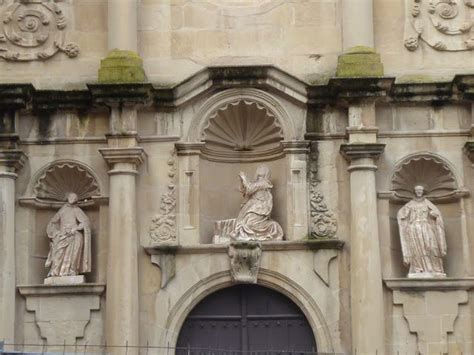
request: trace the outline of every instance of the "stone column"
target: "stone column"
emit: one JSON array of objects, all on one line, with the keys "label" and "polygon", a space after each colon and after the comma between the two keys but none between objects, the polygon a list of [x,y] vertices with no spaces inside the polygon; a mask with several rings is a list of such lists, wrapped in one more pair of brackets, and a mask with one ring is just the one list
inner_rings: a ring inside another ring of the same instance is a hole
[{"label": "stone column", "polygon": [[382,276],[378,227],[378,220],[375,172],[377,168],[375,161],[383,153],[385,145],[377,143],[377,130],[374,126],[375,120],[375,109],[374,102],[351,105],[348,112],[349,120],[349,144],[341,144],[341,153],[350,163],[348,169],[350,176],[351,213],[350,264],[351,284],[350,282],[351,305],[352,352],[359,354],[385,354],[385,331]]},{"label": "stone column", "polygon": [[108,49],[111,50],[117,49],[137,52],[137,34],[138,36],[137,27],[137,0],[108,0]]},{"label": "stone column", "polygon": [[346,50],[358,46],[362,46],[374,48],[374,32],[373,9],[373,0],[342,0],[342,13],[343,49]]},{"label": "stone column", "polygon": [[[111,346],[135,346],[139,345],[139,308],[138,285],[138,250],[136,196],[136,184],[137,166],[143,162],[144,156],[144,150],[140,147],[113,147],[99,150],[110,167],[109,174],[109,240],[107,272],[106,315],[106,334],[107,344]],[[126,349],[109,349],[115,354],[125,354]],[[128,349],[128,354],[137,353],[136,349]]]},{"label": "stone column", "polygon": [[138,0],[108,0],[108,46],[109,52],[106,58],[102,60],[98,75],[98,81],[101,83],[139,83],[146,82],[142,59],[139,55],[137,45],[138,41],[137,18],[137,14]]},{"label": "stone column", "polygon": [[1,149],[0,152],[0,339],[4,340],[8,343],[14,343],[15,317],[16,282],[15,263],[15,187],[16,172],[25,164],[26,156],[22,151],[14,149]]}]

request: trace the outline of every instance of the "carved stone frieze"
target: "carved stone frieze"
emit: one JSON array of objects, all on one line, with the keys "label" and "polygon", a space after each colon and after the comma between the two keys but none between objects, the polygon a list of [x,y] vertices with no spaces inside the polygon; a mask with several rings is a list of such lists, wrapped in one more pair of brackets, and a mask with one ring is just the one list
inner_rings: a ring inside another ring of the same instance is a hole
[{"label": "carved stone frieze", "polygon": [[160,213],[154,216],[151,223],[149,234],[152,241],[156,243],[165,242],[171,242],[177,240],[176,225],[176,205],[177,201],[176,182],[176,173],[177,169],[176,164],[176,152],[174,149],[169,160],[168,159],[169,170],[168,175],[170,182],[168,185],[168,191],[161,196],[160,209]]},{"label": "carved stone frieze", "polygon": [[259,270],[262,253],[262,247],[260,242],[252,241],[236,241],[229,244],[228,254],[230,258],[230,269],[232,278],[234,282],[247,283],[257,283],[258,272]]},{"label": "carved stone frieze", "polygon": [[8,61],[26,61],[43,60],[52,57],[59,51],[64,52],[68,57],[73,58],[78,56],[79,52],[79,48],[77,44],[65,41],[65,30],[67,25],[67,21],[64,13],[58,4],[50,0],[11,0],[0,8],[0,57]]},{"label": "carved stone frieze", "polygon": [[425,1],[417,0],[407,0],[406,12],[405,34],[404,45],[408,50],[413,51],[419,47],[421,40],[436,50],[445,51],[459,51],[470,50],[474,48],[473,20],[474,10],[474,1],[470,0],[429,0]]}]

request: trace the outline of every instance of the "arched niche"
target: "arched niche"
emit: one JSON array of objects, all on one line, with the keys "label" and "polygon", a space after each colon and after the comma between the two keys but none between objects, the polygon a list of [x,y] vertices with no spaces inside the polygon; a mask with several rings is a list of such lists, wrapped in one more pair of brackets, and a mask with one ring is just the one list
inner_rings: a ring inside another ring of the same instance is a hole
[{"label": "arched niche", "polygon": [[426,198],[435,204],[441,211],[444,223],[448,248],[448,253],[444,260],[444,267],[448,277],[457,277],[466,276],[466,272],[469,268],[470,262],[466,256],[466,252],[469,248],[464,202],[464,198],[469,197],[469,192],[460,186],[458,177],[451,163],[440,155],[429,152],[418,152],[402,158],[394,166],[390,179],[390,191],[378,193],[380,198],[389,200],[388,208],[390,235],[390,248],[393,277],[403,277],[407,276],[407,270],[403,265],[397,214],[400,208],[414,197],[414,187],[420,185],[424,187]]},{"label": "arched niche", "polygon": [[253,177],[258,166],[263,163],[269,167],[272,173],[274,205],[272,217],[282,225],[287,239],[302,239],[308,234],[307,213],[306,164],[309,142],[296,139],[294,123],[282,105],[275,97],[261,90],[250,88],[225,90],[210,97],[203,105],[191,122],[185,141],[176,144],[178,159],[178,186],[179,244],[212,243],[215,221],[235,218],[238,214],[242,200],[239,190],[238,172],[245,172],[248,177]]},{"label": "arched niche", "polygon": [[104,279],[101,275],[105,275],[105,269],[100,270],[100,264],[98,259],[99,251],[105,248],[104,240],[99,239],[102,224],[100,218],[104,213],[100,211],[108,204],[108,198],[102,194],[104,189],[96,173],[88,165],[76,160],[66,159],[51,162],[40,168],[33,176],[26,190],[25,195],[19,198],[19,203],[22,208],[20,212],[24,221],[28,242],[31,247],[31,254],[28,261],[28,284],[41,284],[46,276],[47,270],[44,265],[49,249],[49,242],[46,232],[47,226],[50,220],[66,201],[68,193],[75,193],[78,197],[77,205],[83,210],[90,220],[92,236],[91,240],[92,254],[92,272],[85,277],[88,282],[97,282]]}]

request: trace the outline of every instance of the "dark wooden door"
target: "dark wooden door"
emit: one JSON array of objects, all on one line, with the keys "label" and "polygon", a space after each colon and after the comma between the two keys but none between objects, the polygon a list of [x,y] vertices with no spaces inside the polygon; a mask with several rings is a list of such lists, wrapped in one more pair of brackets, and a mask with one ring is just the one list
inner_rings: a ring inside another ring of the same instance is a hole
[{"label": "dark wooden door", "polygon": [[237,285],[213,293],[197,305],[187,318],[178,337],[177,348],[177,354],[181,355],[190,354],[229,354],[248,351],[254,354],[274,354],[283,352],[296,354],[316,352],[316,345],[312,331],[307,320],[297,305],[292,301],[283,295],[270,289],[255,285]]}]

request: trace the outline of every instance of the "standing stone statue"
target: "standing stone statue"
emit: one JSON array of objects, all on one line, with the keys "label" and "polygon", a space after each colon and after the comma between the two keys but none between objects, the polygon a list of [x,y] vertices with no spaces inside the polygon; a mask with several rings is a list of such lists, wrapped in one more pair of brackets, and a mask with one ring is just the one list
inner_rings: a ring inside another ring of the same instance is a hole
[{"label": "standing stone statue", "polygon": [[84,283],[84,276],[79,274],[87,273],[91,271],[91,232],[89,219],[81,209],[76,205],[78,198],[74,192],[67,195],[67,201],[50,221],[47,227],[47,234],[50,241],[50,251],[45,265],[49,270],[45,284],[66,283]]},{"label": "standing stone statue", "polygon": [[442,258],[447,254],[447,248],[445,236],[444,225],[440,211],[436,206],[423,196],[424,192],[423,186],[417,186],[414,188],[415,198],[400,209],[397,216],[399,227],[404,264],[409,268],[408,278],[424,278],[445,277]]},{"label": "standing stone statue", "polygon": [[239,215],[236,219],[221,220],[215,222],[215,230],[214,243],[220,243],[227,242],[231,240],[250,241],[282,240],[284,235],[283,231],[279,223],[271,219],[271,214],[273,207],[273,198],[271,192],[272,187],[270,170],[266,165],[261,165],[257,169],[254,181],[250,181],[244,173],[240,172],[239,176],[241,181],[241,186],[240,191],[242,192],[244,199]]}]

